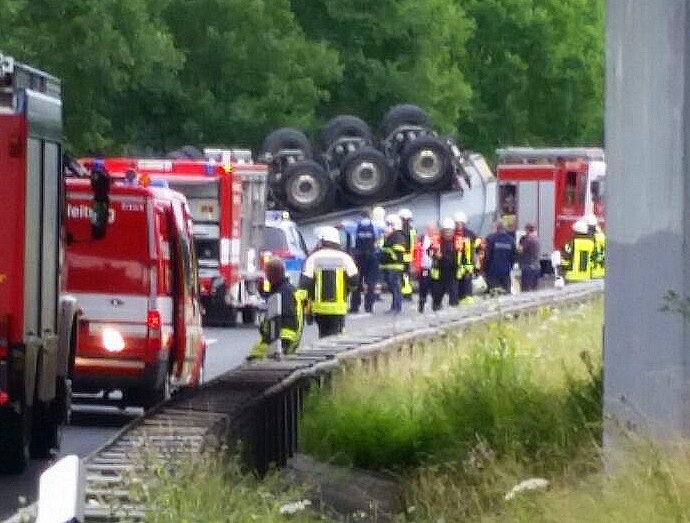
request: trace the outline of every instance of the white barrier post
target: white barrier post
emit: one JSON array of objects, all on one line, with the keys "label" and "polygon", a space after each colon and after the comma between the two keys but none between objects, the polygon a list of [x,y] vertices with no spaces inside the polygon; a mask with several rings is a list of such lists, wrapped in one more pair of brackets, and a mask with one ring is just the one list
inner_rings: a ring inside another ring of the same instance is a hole
[{"label": "white barrier post", "polygon": [[39,482],[39,497],[36,523],[78,523],[83,522],[84,513],[85,479],[79,457],[74,454],[63,458],[41,474]]}]

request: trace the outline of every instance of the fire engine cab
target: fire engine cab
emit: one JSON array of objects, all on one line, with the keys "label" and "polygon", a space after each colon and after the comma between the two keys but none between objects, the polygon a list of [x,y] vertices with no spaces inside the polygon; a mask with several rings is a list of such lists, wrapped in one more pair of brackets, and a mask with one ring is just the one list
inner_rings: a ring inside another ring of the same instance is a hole
[{"label": "fire engine cab", "polygon": [[0,54],[0,183],[5,196],[0,207],[0,222],[2,226],[2,247],[0,251],[0,470],[4,472],[21,472],[30,456],[45,457],[59,444],[59,425],[66,419],[71,395],[69,378],[76,346],[76,322],[77,306],[75,300],[61,293],[62,223],[63,172],[62,167],[62,117],[61,84],[57,78]]},{"label": "fire engine cab", "polygon": [[604,192],[606,168],[604,152],[601,148],[545,148],[511,147],[498,150],[497,176],[498,182],[498,205],[499,215],[508,230],[515,232],[518,237],[522,235],[526,224],[531,223],[537,227],[542,249],[542,266],[545,272],[551,264],[550,258],[553,251],[562,249],[573,236],[573,224],[585,215],[595,215],[602,229],[604,228]]},{"label": "fire engine cab", "polygon": [[[226,162],[208,159],[105,158],[102,163],[113,178],[126,178],[166,183],[168,187],[185,195],[189,203],[193,226],[194,246],[197,258],[201,300],[205,312],[204,317],[205,324],[235,326],[238,311],[245,323],[254,322],[256,313],[265,303],[260,293],[260,249],[263,244],[263,234],[265,217],[267,166],[253,162],[244,155],[236,155]],[[81,162],[88,167],[92,161],[87,159]]]},{"label": "fire engine cab", "polygon": [[106,232],[102,239],[93,240],[91,234],[92,194],[89,179],[67,178],[67,243],[65,273],[67,291],[78,299],[82,312],[79,322],[79,344],[74,365],[73,384],[75,393],[93,393],[96,400],[109,399],[110,392],[121,391],[116,400],[123,406],[134,405],[148,408],[166,399],[174,388],[198,385],[202,377],[205,353],[198,288],[197,266],[193,244],[191,214],[184,195],[169,189],[142,186],[135,182],[115,182],[110,185]]}]

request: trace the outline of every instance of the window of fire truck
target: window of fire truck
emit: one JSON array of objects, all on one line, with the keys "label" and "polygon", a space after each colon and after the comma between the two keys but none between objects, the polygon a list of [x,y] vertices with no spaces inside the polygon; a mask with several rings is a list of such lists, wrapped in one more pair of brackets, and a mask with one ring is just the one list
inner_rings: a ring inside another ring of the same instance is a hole
[{"label": "window of fire truck", "polygon": [[143,207],[134,206],[134,200],[125,202],[111,199],[111,211],[107,236],[98,240],[91,240],[91,224],[88,213],[90,206],[88,200],[75,199],[73,195],[68,194],[68,211],[67,230],[74,240],[66,249],[67,279],[67,286],[70,291],[79,292],[107,292],[140,295],[148,295],[149,283],[149,267],[150,259],[147,217],[142,201],[138,203]]},{"label": "window of fire truck", "polygon": [[569,206],[578,205],[584,204],[586,187],[585,178],[586,177],[585,173],[581,173],[574,171],[568,171],[566,174],[566,186],[564,195],[565,199],[564,204]]},{"label": "window of fire truck", "polygon": [[590,187],[592,198],[593,203],[599,203],[603,201],[605,192],[605,183],[603,179],[598,179],[600,180],[595,180],[591,182]]}]

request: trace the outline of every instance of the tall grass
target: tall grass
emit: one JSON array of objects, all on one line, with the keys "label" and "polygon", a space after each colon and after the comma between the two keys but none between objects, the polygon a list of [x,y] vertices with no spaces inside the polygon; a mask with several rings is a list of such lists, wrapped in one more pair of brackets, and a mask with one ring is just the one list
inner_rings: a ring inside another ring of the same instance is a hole
[{"label": "tall grass", "polygon": [[[305,495],[304,488],[287,484],[278,473],[272,473],[260,480],[242,467],[238,457],[207,453],[202,455],[164,461],[151,457],[144,456],[145,467],[128,479],[130,494],[133,504],[148,507],[144,521],[148,523],[211,522],[237,523],[258,522],[275,523],[289,521],[309,523],[322,521],[321,515],[313,510],[303,511],[291,516],[281,514],[281,507],[302,499]],[[121,509],[117,505],[110,507],[118,513]]]},{"label": "tall grass", "polygon": [[307,398],[302,427],[302,443],[305,450],[323,459],[360,467],[399,469],[431,463],[467,460],[480,442],[498,456],[511,458],[518,462],[543,463],[545,468],[564,467],[584,447],[599,440],[601,415],[600,367],[602,312],[601,301],[566,311],[543,309],[538,315],[470,329],[424,348],[416,358],[394,356],[386,366],[375,371],[346,371],[336,377],[331,393],[314,392]]}]

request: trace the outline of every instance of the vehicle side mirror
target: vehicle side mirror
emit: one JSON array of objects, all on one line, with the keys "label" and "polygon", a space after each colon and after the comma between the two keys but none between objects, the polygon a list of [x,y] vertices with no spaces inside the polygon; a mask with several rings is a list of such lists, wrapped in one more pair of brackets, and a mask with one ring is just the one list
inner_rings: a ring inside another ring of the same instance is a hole
[{"label": "vehicle side mirror", "polygon": [[106,170],[100,165],[95,165],[91,172],[91,185],[94,195],[91,217],[92,225],[91,235],[93,239],[100,239],[105,236],[108,222],[109,212],[109,201],[110,177]]}]

